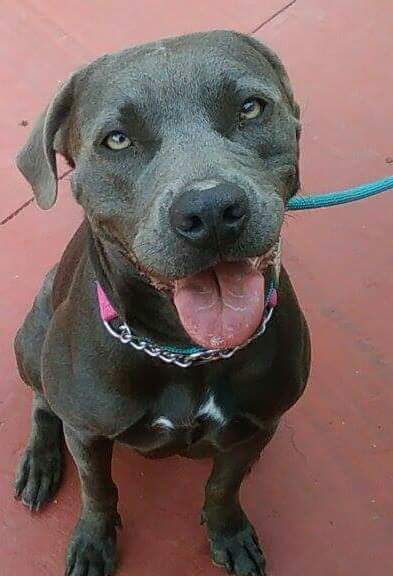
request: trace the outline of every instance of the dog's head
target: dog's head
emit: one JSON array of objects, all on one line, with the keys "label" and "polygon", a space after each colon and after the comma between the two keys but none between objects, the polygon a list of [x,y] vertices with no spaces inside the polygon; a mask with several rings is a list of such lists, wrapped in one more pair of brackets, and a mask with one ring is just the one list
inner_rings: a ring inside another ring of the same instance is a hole
[{"label": "dog's head", "polygon": [[173,290],[175,304],[184,327],[195,341],[210,347],[226,347],[243,342],[260,321],[263,307],[263,264],[280,234],[286,202],[298,190],[298,164],[299,110],[292,93],[286,73],[278,57],[268,48],[250,37],[235,32],[217,31],[169,39],[104,56],[73,75],[61,89],[40,119],[18,158],[18,166],[32,186],[39,205],[46,210],[54,204],[57,190],[56,151],[64,155],[73,167],[72,184],[74,196],[84,209],[94,234],[115,243],[135,267],[158,287]]}]

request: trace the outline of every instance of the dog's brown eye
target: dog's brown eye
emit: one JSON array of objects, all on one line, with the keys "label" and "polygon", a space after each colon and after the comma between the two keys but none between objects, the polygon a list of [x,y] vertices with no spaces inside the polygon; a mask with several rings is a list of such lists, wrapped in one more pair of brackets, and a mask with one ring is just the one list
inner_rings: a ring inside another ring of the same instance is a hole
[{"label": "dog's brown eye", "polygon": [[264,103],[259,99],[249,99],[245,101],[242,105],[240,112],[240,121],[250,120],[255,118],[259,116],[262,112],[264,107]]},{"label": "dog's brown eye", "polygon": [[131,141],[125,133],[118,131],[116,131],[111,133],[105,138],[104,143],[107,147],[113,150],[121,150],[127,148],[131,145]]}]

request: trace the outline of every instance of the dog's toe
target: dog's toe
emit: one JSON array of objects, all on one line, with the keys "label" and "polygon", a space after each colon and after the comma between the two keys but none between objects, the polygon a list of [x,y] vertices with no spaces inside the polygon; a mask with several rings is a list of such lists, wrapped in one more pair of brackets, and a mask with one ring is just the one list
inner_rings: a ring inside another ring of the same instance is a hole
[{"label": "dog's toe", "polygon": [[56,448],[49,450],[34,450],[27,448],[22,458],[16,475],[15,490],[15,495],[17,499],[21,499],[23,503],[32,511],[37,511],[54,496],[59,486],[61,477],[62,459],[61,451]]},{"label": "dog's toe", "polygon": [[88,523],[81,521],[76,528],[68,549],[65,576],[113,576],[116,566],[116,532],[114,527],[111,529],[102,529],[96,526],[89,526]]},{"label": "dog's toe", "polygon": [[214,563],[225,568],[229,574],[233,573],[237,576],[265,576],[265,560],[256,535],[252,525],[248,523],[246,527],[232,535],[223,534],[217,533],[210,536],[211,557]]}]

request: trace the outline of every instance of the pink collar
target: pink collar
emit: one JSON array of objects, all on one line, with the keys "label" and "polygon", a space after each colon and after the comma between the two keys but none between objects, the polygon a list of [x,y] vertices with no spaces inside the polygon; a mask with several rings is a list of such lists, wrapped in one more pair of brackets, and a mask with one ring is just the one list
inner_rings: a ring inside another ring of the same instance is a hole
[{"label": "pink collar", "polygon": [[101,286],[97,280],[96,284],[96,288],[101,318],[104,322],[110,322],[118,317],[118,315],[116,311],[110,302],[106,294]]}]

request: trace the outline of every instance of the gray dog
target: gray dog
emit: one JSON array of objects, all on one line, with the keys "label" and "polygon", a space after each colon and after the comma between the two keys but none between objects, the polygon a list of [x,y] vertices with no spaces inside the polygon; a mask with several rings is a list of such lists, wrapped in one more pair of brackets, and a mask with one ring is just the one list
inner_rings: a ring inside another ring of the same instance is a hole
[{"label": "gray dog", "polygon": [[67,247],[59,264],[49,273],[14,343],[21,378],[34,389],[31,437],[17,474],[16,493],[31,510],[37,510],[55,495],[61,478],[63,436],[79,470],[83,509],[67,552],[67,576],[105,576],[113,573],[116,566],[117,490],[110,474],[113,442],[123,442],[149,458],[179,454],[190,458],[213,457],[213,469],[207,485],[202,520],[206,525],[213,561],[239,576],[264,575],[265,561],[254,530],[239,502],[240,483],[273,435],[282,415],[303,393],[309,373],[310,353],[308,330],[287,275],[279,261],[279,238],[287,201],[298,191],[299,113],[283,65],[271,50],[250,37],[235,32],[217,31],[169,39],[104,56],[71,76],[40,118],[18,158],[18,166],[32,186],[39,206],[47,210],[55,203],[57,190],[56,151],[63,155],[73,168],[72,187],[74,198],[83,208],[86,218]]}]

